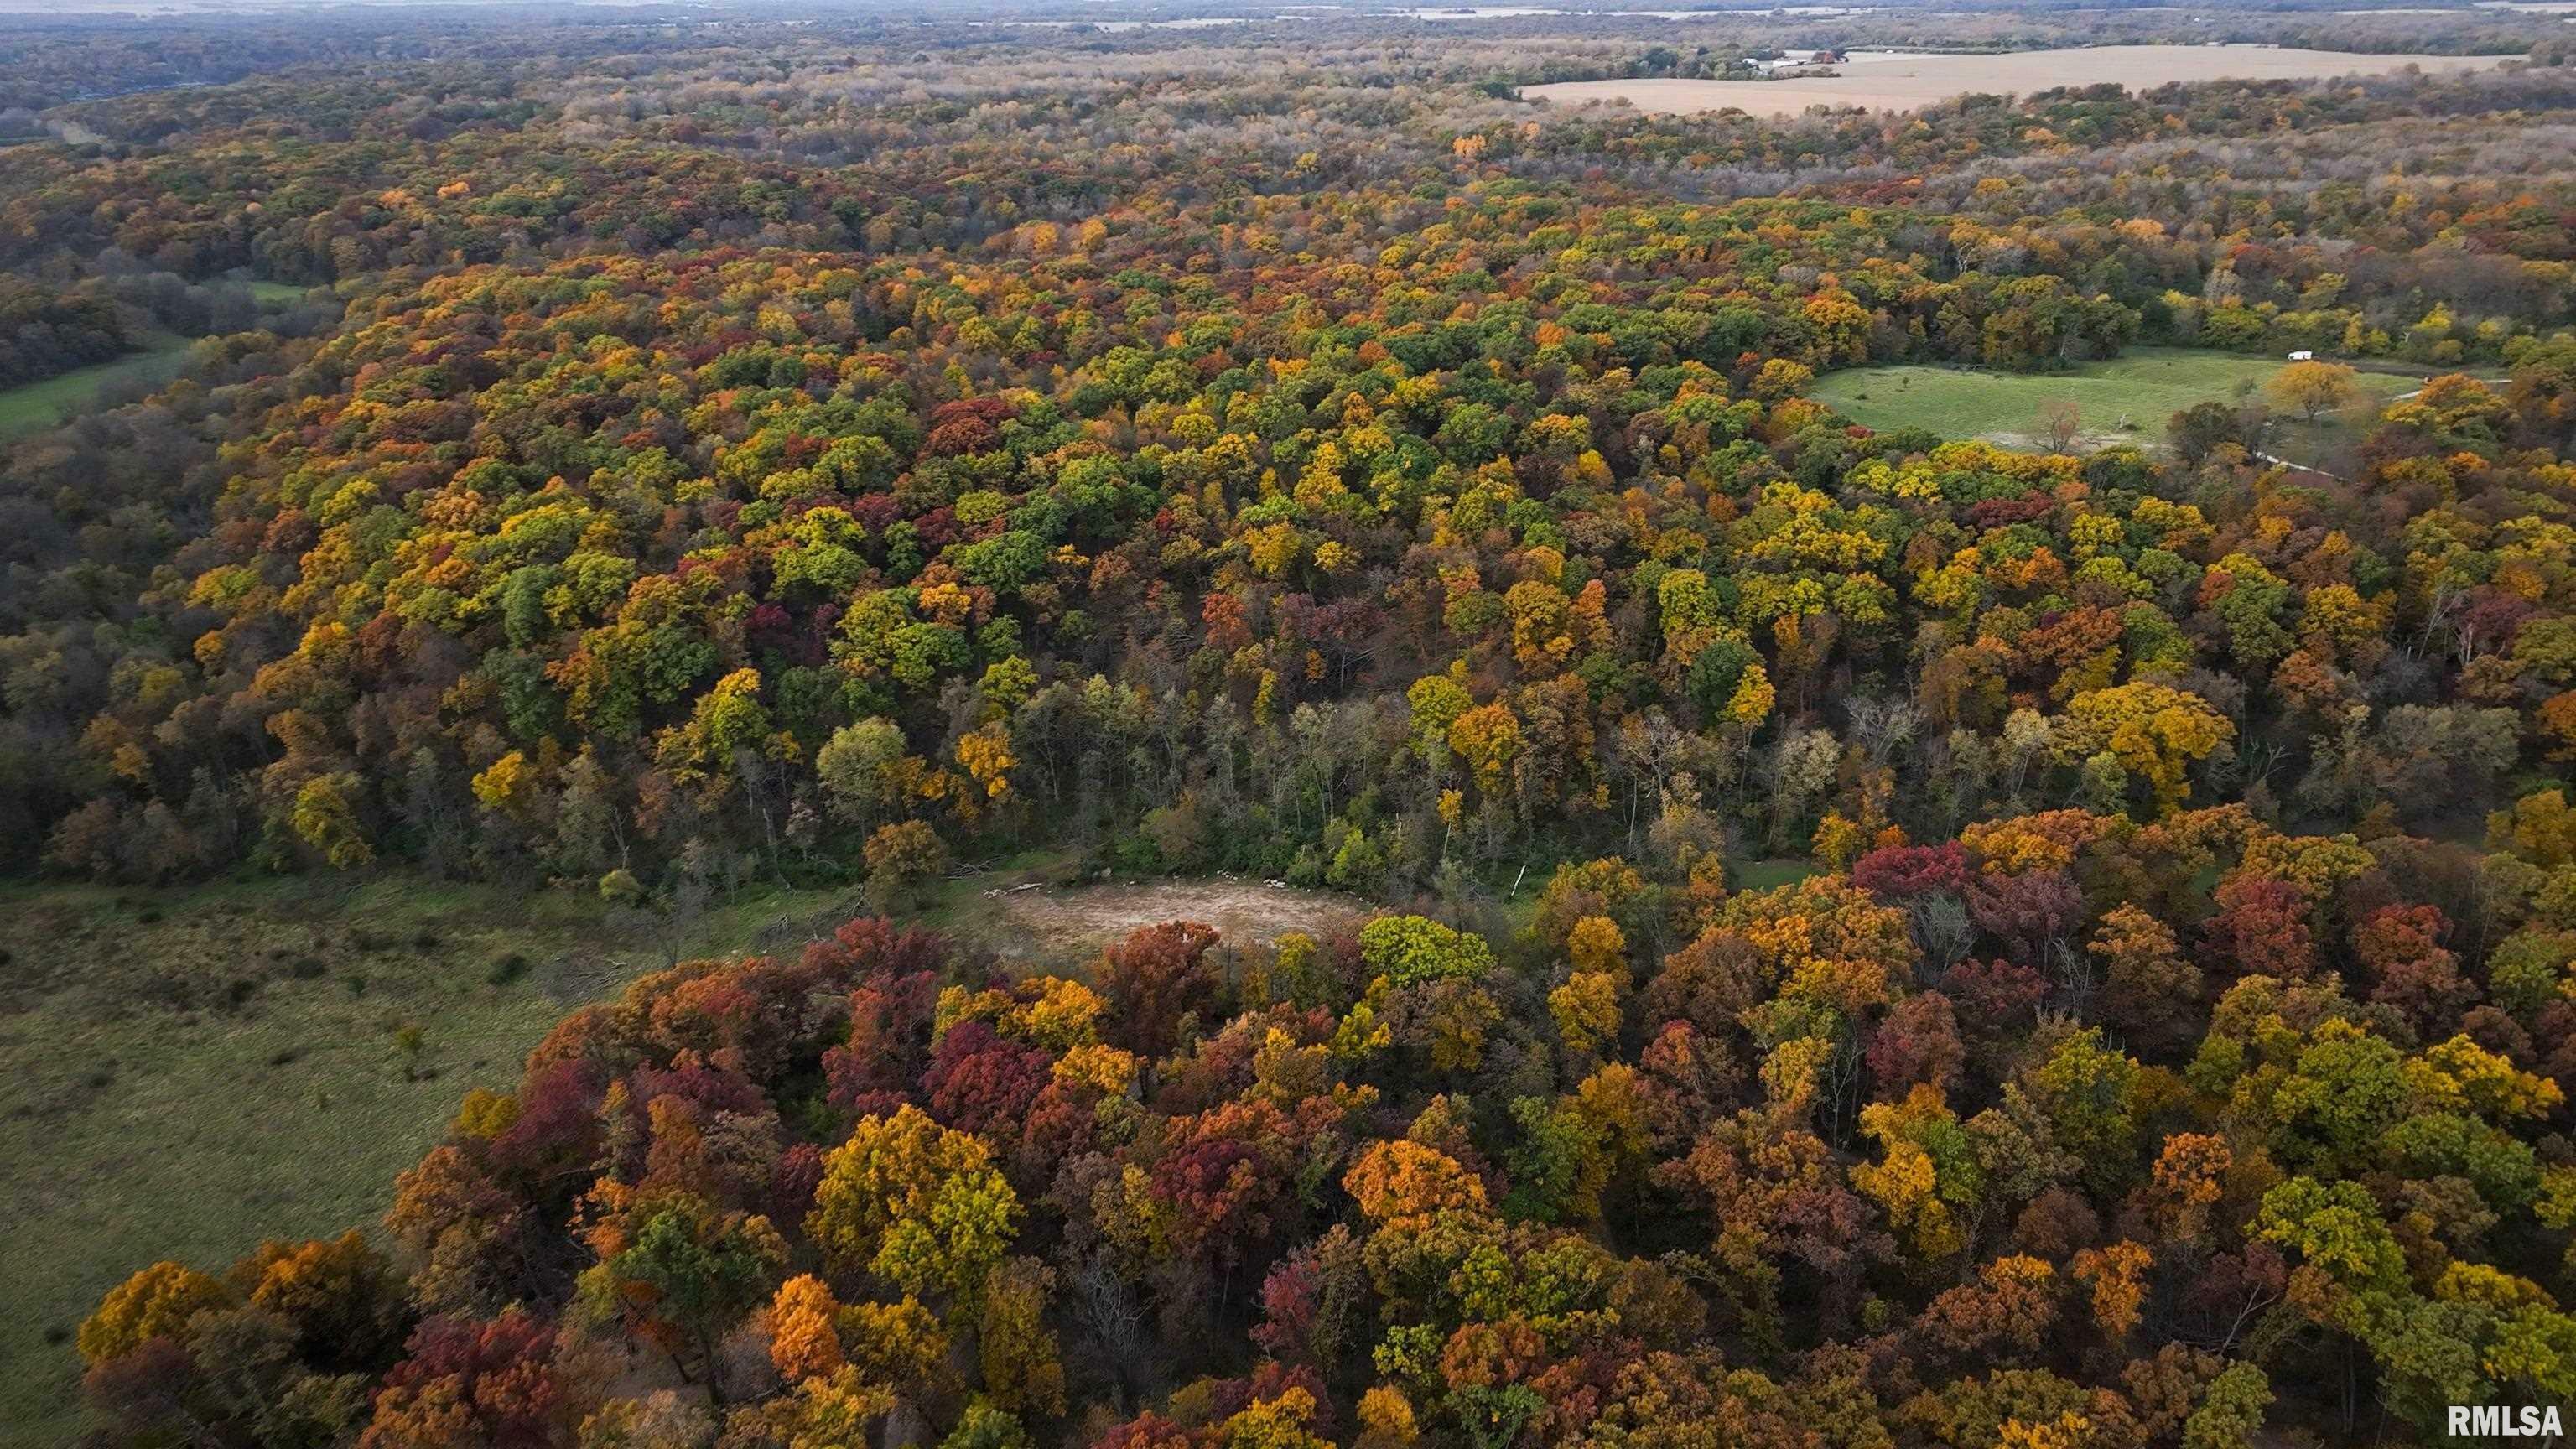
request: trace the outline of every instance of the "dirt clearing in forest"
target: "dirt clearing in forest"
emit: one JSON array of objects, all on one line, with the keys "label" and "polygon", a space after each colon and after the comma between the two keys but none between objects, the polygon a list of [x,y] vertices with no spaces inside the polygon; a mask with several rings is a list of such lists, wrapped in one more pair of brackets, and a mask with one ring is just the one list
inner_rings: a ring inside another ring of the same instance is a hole
[{"label": "dirt clearing in forest", "polygon": [[1268,885],[1255,879],[1218,878],[1057,887],[1039,884],[997,888],[961,909],[970,915],[980,906],[992,912],[984,933],[998,954],[1011,958],[1053,957],[1099,949],[1139,928],[1174,920],[1198,921],[1216,927],[1228,941],[1269,943],[1290,930],[1317,933],[1372,909],[1358,897]]}]

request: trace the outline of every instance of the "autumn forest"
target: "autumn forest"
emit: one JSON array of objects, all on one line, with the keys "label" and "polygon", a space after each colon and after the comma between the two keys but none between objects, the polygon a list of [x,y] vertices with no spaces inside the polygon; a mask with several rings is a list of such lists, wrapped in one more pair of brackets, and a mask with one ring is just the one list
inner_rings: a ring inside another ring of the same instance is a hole
[{"label": "autumn forest", "polygon": [[[0,19],[0,1068],[11,1077],[0,1208],[41,1273],[0,1352],[0,1441],[159,1449],[2285,1449],[2443,1443],[2449,1405],[2576,1405],[2576,66],[2576,26],[2545,8],[2081,10],[2011,1],[1938,12],[1440,15],[1388,6],[376,9]],[[1925,108],[1675,112],[1524,98],[1549,81],[1764,84],[1779,56],[2223,43],[2479,60],[2475,68],[1966,94]],[[289,1082],[244,1149],[259,1192],[118,1190],[134,1161],[191,1149],[123,1091],[166,1071],[195,1099]],[[299,1184],[363,1141],[404,1162],[318,1199]],[[1233,922],[1156,906],[1189,891],[1250,902]]]}]

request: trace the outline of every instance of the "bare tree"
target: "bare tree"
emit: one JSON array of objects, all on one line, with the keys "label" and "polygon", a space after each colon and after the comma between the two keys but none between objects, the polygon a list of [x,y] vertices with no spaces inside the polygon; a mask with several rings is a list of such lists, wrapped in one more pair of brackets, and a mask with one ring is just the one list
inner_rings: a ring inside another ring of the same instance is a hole
[{"label": "bare tree", "polygon": [[2040,409],[2041,435],[2053,452],[2066,453],[2072,448],[2082,433],[2082,416],[2078,404],[2072,400],[2063,398],[2044,401]]}]

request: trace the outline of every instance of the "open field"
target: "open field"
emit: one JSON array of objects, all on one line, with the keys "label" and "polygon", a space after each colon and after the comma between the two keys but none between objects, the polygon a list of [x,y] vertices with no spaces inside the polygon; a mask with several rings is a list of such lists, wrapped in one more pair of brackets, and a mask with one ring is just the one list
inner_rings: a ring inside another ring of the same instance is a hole
[{"label": "open field", "polygon": [[[67,1337],[107,1287],[156,1258],[219,1267],[266,1237],[324,1235],[376,1220],[394,1178],[440,1133],[467,1087],[515,1082],[522,1057],[574,1001],[604,994],[672,956],[788,948],[858,909],[845,892],[748,892],[686,924],[611,922],[595,896],[516,893],[404,875],[378,875],[352,887],[305,877],[165,890],[60,886],[0,888],[0,1219],[11,1227],[9,1312],[0,1316],[0,1443],[13,1449],[69,1443],[77,1427],[77,1364]],[[408,1023],[421,1030],[417,1054],[406,1059],[396,1033]]]},{"label": "open field", "polygon": [[130,377],[157,384],[175,374],[183,359],[187,339],[166,336],[156,339],[152,347],[106,363],[78,369],[0,392],[0,437],[13,436],[53,425],[66,410],[77,410],[90,404],[103,384]]},{"label": "open field", "polygon": [[[2119,358],[2049,374],[2011,374],[1932,366],[1902,365],[1850,369],[1821,376],[1811,393],[1843,415],[1874,429],[1927,428],[1952,437],[1976,436],[2026,446],[2039,436],[2044,405],[2071,400],[2080,411],[2084,442],[2096,447],[2119,441],[2160,444],[2169,415],[2204,399],[2234,403],[2259,397],[2261,385],[2285,364],[2275,359],[2182,348],[2134,348]],[[2314,462],[2351,434],[2346,420],[2323,419],[2315,426],[2282,419],[2270,447],[2299,462]],[[2421,378],[2399,373],[2359,372],[2354,380],[2363,397],[2381,403],[2419,387]]]},{"label": "open field", "polygon": [[2057,87],[2115,83],[2137,89],[2170,83],[2224,78],[2297,79],[2394,72],[2412,65],[2436,74],[2494,67],[2500,57],[2350,53],[2274,47],[2130,45],[1990,54],[1932,54],[1846,65],[1842,75],[1777,81],[1739,81],[1651,78],[1550,83],[1522,88],[1521,97],[1570,106],[1597,101],[1624,101],[1640,111],[1668,114],[1740,109],[1758,116],[1791,116],[1816,105],[1909,111],[1970,92],[2026,94]]}]

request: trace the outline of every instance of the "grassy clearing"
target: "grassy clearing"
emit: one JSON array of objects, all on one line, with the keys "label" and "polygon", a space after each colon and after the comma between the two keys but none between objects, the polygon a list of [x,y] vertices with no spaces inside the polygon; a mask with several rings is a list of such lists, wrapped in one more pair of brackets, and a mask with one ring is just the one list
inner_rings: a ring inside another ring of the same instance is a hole
[{"label": "grassy clearing", "polygon": [[[521,1058],[574,1001],[604,994],[673,956],[788,948],[858,909],[852,891],[748,891],[686,923],[611,923],[597,899],[572,893],[528,895],[391,874],[344,885],[304,878],[155,891],[83,886],[0,886],[0,1221],[11,1225],[11,1311],[0,1317],[0,1446],[54,1446],[78,1434],[77,1363],[67,1337],[103,1291],[135,1268],[169,1257],[216,1269],[267,1236],[313,1237],[375,1222],[395,1176],[436,1139],[467,1087],[514,1082]],[[405,1023],[422,1029],[419,1055],[407,1061],[395,1043]]]},{"label": "grassy clearing", "polygon": [[245,284],[254,299],[262,303],[289,303],[301,300],[310,288],[304,286],[271,281],[253,280]]},{"label": "grassy clearing", "polygon": [[[2086,444],[2097,447],[2120,441],[2161,445],[2166,421],[2174,413],[2206,399],[2234,404],[2259,399],[2261,386],[2285,364],[2281,360],[2183,348],[2134,348],[2119,358],[2053,374],[2010,374],[1916,365],[1859,368],[1828,374],[1817,381],[1812,395],[1853,420],[1881,431],[1922,427],[1949,437],[1978,437],[2026,447],[2042,434],[2042,407],[2065,400],[2079,408]],[[2290,421],[2278,425],[2270,449],[2300,462],[2319,462],[2389,400],[2420,387],[2422,378],[2400,372],[2360,372],[2355,385],[2370,404],[2359,419],[2322,419],[2315,427]]]},{"label": "grassy clearing", "polygon": [[0,437],[10,437],[52,426],[68,413],[90,407],[103,384],[126,379],[137,379],[157,385],[175,375],[183,360],[188,340],[164,334],[154,337],[147,349],[106,363],[78,369],[43,380],[0,391]]},{"label": "grassy clearing", "polygon": [[1801,858],[1767,858],[1729,863],[1726,879],[1729,889],[1739,891],[1761,891],[1794,884],[1818,872],[1820,868],[1815,862]]}]

